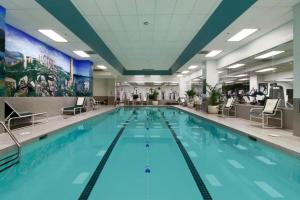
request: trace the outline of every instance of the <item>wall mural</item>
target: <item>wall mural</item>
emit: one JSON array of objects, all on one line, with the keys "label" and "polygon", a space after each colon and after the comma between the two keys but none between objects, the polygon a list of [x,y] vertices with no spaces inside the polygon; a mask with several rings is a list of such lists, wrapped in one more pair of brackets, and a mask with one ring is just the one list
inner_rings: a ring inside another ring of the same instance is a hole
[{"label": "wall mural", "polygon": [[4,8],[0,6],[0,96],[4,96],[5,92],[4,73],[5,63],[4,59],[5,45],[5,20],[4,22],[5,16],[5,10]]},{"label": "wall mural", "polygon": [[5,84],[6,96],[16,96],[20,97],[33,96],[92,96],[92,63],[89,61],[81,61],[73,59],[69,56],[49,46],[21,31],[7,24],[6,27],[5,64],[6,62],[5,77]]}]

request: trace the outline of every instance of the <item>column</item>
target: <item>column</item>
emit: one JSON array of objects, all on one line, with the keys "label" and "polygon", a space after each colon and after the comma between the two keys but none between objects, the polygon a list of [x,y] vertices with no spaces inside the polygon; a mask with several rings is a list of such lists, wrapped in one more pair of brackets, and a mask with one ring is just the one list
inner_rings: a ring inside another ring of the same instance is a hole
[{"label": "column", "polygon": [[215,61],[207,61],[206,64],[206,83],[213,86],[219,83],[219,75],[217,69],[217,62]]},{"label": "column", "polygon": [[294,94],[294,98],[293,102],[294,108],[294,135],[299,136],[300,136],[300,105],[299,107],[300,101],[300,3],[299,3],[294,7],[293,11],[294,19],[293,23],[294,33],[294,48],[293,46],[294,54],[294,67],[294,86],[293,90]]}]

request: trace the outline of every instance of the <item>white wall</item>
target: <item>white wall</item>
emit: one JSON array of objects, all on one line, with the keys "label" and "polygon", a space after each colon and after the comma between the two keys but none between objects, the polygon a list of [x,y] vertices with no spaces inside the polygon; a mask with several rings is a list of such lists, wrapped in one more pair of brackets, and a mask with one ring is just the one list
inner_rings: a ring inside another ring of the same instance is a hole
[{"label": "white wall", "polygon": [[94,77],[93,84],[93,95],[96,96],[114,96],[115,84],[115,80],[113,79],[95,78]]}]

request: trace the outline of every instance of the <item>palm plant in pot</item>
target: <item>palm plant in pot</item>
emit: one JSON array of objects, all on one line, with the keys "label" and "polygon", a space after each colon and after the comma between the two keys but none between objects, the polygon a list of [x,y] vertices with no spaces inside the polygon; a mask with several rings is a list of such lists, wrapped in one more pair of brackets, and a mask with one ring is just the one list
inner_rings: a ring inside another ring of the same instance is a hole
[{"label": "palm plant in pot", "polygon": [[213,114],[218,114],[219,108],[219,100],[221,93],[221,88],[218,88],[217,85],[213,86],[209,85],[207,85],[207,90],[209,95],[208,104],[208,113]]},{"label": "palm plant in pot", "polygon": [[157,99],[159,94],[156,89],[151,89],[153,88],[150,89],[151,93],[149,95],[149,99],[152,100],[152,104],[154,105],[158,105],[158,100]]},{"label": "palm plant in pot", "polygon": [[194,97],[196,94],[196,92],[192,89],[186,91],[186,95],[188,98],[187,106],[191,108],[194,106]]}]

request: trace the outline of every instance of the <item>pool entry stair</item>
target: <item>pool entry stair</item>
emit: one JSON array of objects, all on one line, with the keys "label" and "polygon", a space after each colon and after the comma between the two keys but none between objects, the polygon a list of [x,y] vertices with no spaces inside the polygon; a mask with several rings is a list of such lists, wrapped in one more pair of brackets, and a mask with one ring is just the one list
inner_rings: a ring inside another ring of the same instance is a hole
[{"label": "pool entry stair", "polygon": [[21,151],[21,146],[17,139],[16,138],[6,126],[4,122],[1,121],[0,124],[4,129],[5,133],[3,133],[3,134],[7,133],[11,139],[12,139],[15,144],[16,148],[17,149],[3,156],[0,155],[0,173],[19,163],[20,159]]}]

